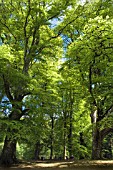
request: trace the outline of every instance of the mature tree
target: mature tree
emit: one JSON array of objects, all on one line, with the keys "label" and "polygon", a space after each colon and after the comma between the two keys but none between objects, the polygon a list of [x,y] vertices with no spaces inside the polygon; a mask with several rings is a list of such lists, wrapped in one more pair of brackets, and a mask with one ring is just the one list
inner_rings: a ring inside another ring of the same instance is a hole
[{"label": "mature tree", "polygon": [[112,33],[113,29],[112,28],[112,20],[107,17],[104,19],[101,17],[97,17],[89,20],[88,24],[84,27],[83,33],[84,34],[79,37],[77,41],[74,42],[70,48],[70,54],[69,54],[72,58],[72,62],[76,64],[75,67],[76,70],[77,65],[83,81],[81,81],[82,85],[89,91],[89,94],[87,93],[91,106],[91,115],[93,126],[93,136],[92,157],[94,159],[100,159],[101,157],[101,147],[102,141],[106,134],[113,130],[111,126],[111,128],[107,128],[101,129],[101,122],[104,118],[109,116],[112,112],[113,105],[111,95],[112,97],[112,72],[111,72],[113,68],[112,65],[113,60],[112,56],[113,52],[112,47],[113,38]]},{"label": "mature tree", "polygon": [[[9,121],[19,121],[24,114],[29,110],[27,108],[23,109],[23,100],[26,96],[31,94],[36,93],[36,86],[38,86],[38,80],[34,77],[36,76],[35,71],[36,73],[35,65],[37,67],[49,57],[54,57],[52,58],[58,57],[59,46],[61,46],[61,39],[57,37],[61,34],[63,27],[58,31],[55,30],[55,34],[52,30],[53,28],[52,20],[60,17],[65,15],[65,11],[68,7],[68,6],[72,4],[72,1],[54,1],[52,2],[48,0],[43,1],[37,1],[27,0],[23,2],[21,1],[12,1],[9,0],[0,2],[0,26],[1,40],[0,53],[1,51],[0,60],[0,76],[2,88],[4,92],[12,106],[12,111],[9,113],[8,118]],[[10,135],[6,136],[2,153],[1,158],[1,164],[11,164],[16,162],[16,145],[17,139],[15,133],[19,132],[16,128],[12,129],[11,130],[10,125],[7,130]]]}]

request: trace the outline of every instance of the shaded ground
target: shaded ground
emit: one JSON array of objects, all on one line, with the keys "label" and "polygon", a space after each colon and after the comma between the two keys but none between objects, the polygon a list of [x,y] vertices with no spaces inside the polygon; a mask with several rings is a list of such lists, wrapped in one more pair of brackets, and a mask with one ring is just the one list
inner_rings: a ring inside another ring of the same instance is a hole
[{"label": "shaded ground", "polygon": [[32,169],[36,170],[34,169],[42,170],[44,169],[49,170],[53,169],[54,170],[61,169],[65,170],[63,169],[69,170],[67,169],[76,170],[113,170],[113,160],[108,161],[106,160],[99,161],[101,160],[95,161],[90,161],[84,160],[82,161],[50,161],[52,162],[48,161],[40,161],[28,162],[24,162],[17,165],[13,165],[12,167],[8,168],[6,168],[0,167],[0,170],[17,170],[21,169],[25,170]]}]

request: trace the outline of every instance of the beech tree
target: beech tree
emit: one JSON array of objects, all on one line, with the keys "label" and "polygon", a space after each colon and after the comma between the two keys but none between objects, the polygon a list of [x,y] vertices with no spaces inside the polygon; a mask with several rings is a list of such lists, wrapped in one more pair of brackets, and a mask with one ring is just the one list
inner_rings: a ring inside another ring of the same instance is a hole
[{"label": "beech tree", "polygon": [[105,127],[101,128],[102,125],[101,122],[104,118],[109,117],[109,116],[112,112],[113,105],[111,96],[112,94],[112,68],[113,70],[112,65],[113,60],[112,55],[113,51],[112,50],[112,44],[113,40],[112,33],[112,22],[113,22],[107,15],[106,19],[103,19],[103,17],[98,17],[89,20],[88,24],[84,27],[83,34],[71,45],[69,50],[69,54],[72,58],[72,63],[76,63],[75,70],[77,66],[77,64],[82,79],[81,83],[87,90],[88,88],[89,97],[88,101],[90,101],[91,107],[91,117],[93,125],[93,133],[92,154],[92,158],[95,159],[100,159],[101,157],[101,151],[102,141],[107,134],[113,130],[112,126],[108,128]]},{"label": "beech tree", "polygon": [[[61,34],[61,31],[55,33],[52,29],[52,20],[55,18],[59,18],[64,15],[64,12],[72,2],[64,1],[37,1],[27,0],[23,2],[18,0],[19,1],[12,1],[8,0],[0,2],[0,26],[1,40],[0,53],[1,51],[0,60],[0,78],[2,82],[2,88],[4,91],[4,95],[6,95],[8,99],[12,106],[12,111],[9,113],[8,118],[9,121],[20,121],[21,117],[28,112],[29,109],[25,108],[25,109],[22,108],[23,104],[23,100],[26,96],[31,94],[36,93],[36,88],[38,85],[38,81],[35,77],[35,70],[33,66],[44,61],[49,57],[54,57],[52,58],[58,57],[59,46],[60,47],[62,43],[61,38],[57,37]],[[17,162],[16,155],[16,145],[17,139],[15,134],[18,133],[17,129],[10,129],[10,125],[7,130],[10,135],[6,136],[1,156],[1,164],[11,164]]]}]

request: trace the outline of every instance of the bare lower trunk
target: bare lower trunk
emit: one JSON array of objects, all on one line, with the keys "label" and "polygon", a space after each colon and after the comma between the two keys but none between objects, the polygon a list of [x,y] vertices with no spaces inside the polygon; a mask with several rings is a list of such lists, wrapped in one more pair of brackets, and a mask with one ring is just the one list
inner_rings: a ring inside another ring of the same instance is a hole
[{"label": "bare lower trunk", "polygon": [[66,121],[66,112],[64,112],[64,125],[63,138],[63,159],[65,160],[67,155],[66,154],[66,126],[67,128]]},{"label": "bare lower trunk", "polygon": [[2,152],[0,161],[1,165],[11,166],[9,165],[13,164],[17,163],[16,154],[16,141],[14,140],[12,140],[6,136],[4,143],[4,146]]},{"label": "bare lower trunk", "polygon": [[[25,96],[29,94],[27,93],[26,93],[24,88],[21,88],[21,87],[19,84],[16,89],[12,91],[11,85],[9,80],[8,82],[7,76],[4,73],[2,77],[3,79],[3,81],[5,94],[12,105],[12,111],[9,115],[8,119],[7,119],[9,122],[14,121],[19,121],[20,119],[29,109],[22,110],[22,101]],[[0,161],[1,164],[4,165],[10,166],[10,165],[15,163],[17,162],[16,155],[16,148],[17,138],[18,128],[15,126],[11,128],[10,129],[10,124],[7,129],[7,132],[6,137],[4,143],[3,149],[1,154]],[[27,70],[27,66],[25,70],[23,67],[23,71]],[[24,66],[25,68],[25,64],[24,62]]]},{"label": "bare lower trunk", "polygon": [[[3,150],[2,150],[0,162],[2,165],[9,166],[12,164],[13,164],[17,163],[16,154],[16,149],[17,137],[17,133],[19,133],[17,129],[14,127],[15,128],[10,128],[10,125],[7,130],[7,134],[4,143]],[[9,116],[9,121],[16,121],[20,120],[20,119],[22,115],[23,114],[19,111],[21,110],[20,108],[13,105],[14,107],[14,109]]]},{"label": "bare lower trunk", "polygon": [[97,160],[101,159],[102,144],[102,140],[100,132],[96,124],[94,124],[93,127],[93,134],[92,139],[93,137],[92,146],[92,158],[93,160]]},{"label": "bare lower trunk", "polygon": [[100,130],[98,126],[98,122],[94,123],[93,124],[93,130],[92,141],[93,139],[92,144],[92,158],[93,160],[97,160],[102,159],[102,144],[103,140],[105,137],[107,135],[111,132],[113,132],[113,128],[106,128],[102,130]]},{"label": "bare lower trunk", "polygon": [[70,100],[69,105],[69,131],[68,140],[68,144],[69,158],[73,158],[73,134],[72,136],[73,128],[73,109],[74,97],[74,93],[72,89],[70,89],[70,93],[69,96]]},{"label": "bare lower trunk", "polygon": [[51,143],[50,154],[50,160],[54,159],[53,158],[53,142]]},{"label": "bare lower trunk", "polygon": [[37,142],[35,146],[35,150],[34,157],[35,160],[39,160],[40,158],[39,154],[40,156],[40,151],[41,147],[40,142]]},{"label": "bare lower trunk", "polygon": [[[81,132],[79,133],[80,137],[80,145],[86,147],[86,144],[85,144],[83,132]],[[81,153],[79,157],[79,159],[84,159],[85,157],[86,156]]]},{"label": "bare lower trunk", "polygon": [[54,138],[54,118],[55,117],[51,116],[51,130],[50,141],[51,139],[50,148],[50,159],[53,159],[53,152]]},{"label": "bare lower trunk", "polygon": [[71,158],[73,154],[72,153],[72,112],[70,112],[70,120],[69,125],[70,123],[69,127],[69,131],[68,140],[68,148],[69,154],[69,158]]}]

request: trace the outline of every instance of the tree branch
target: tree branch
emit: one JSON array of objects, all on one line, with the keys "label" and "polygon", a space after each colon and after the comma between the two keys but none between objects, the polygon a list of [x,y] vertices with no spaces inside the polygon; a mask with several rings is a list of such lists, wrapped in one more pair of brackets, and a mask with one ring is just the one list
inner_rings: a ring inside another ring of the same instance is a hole
[{"label": "tree branch", "polygon": [[7,80],[3,74],[3,78],[4,84],[5,92],[7,96],[10,101],[13,101],[13,96],[11,95],[9,82]]},{"label": "tree branch", "polygon": [[92,65],[90,65],[89,70],[89,91],[91,95],[93,100],[93,103],[96,107],[97,105],[97,103],[94,97],[92,89]]},{"label": "tree branch", "polygon": [[108,115],[109,112],[112,111],[113,111],[113,104],[111,104],[111,105],[105,112],[103,116],[103,118]]},{"label": "tree branch", "polygon": [[109,134],[111,132],[113,132],[113,128],[106,128],[102,130],[101,129],[100,135],[101,133],[101,139],[103,140],[105,136]]},{"label": "tree branch", "polygon": [[78,16],[69,22],[63,27],[58,31],[57,35],[50,38],[50,39],[59,37],[67,26],[74,22],[78,17]]},{"label": "tree branch", "polygon": [[28,58],[27,59],[28,47],[28,41],[29,37],[27,37],[27,30],[26,30],[28,22],[28,18],[30,14],[31,9],[30,4],[30,0],[28,0],[28,6],[29,4],[28,9],[27,16],[26,17],[24,27],[24,39],[25,43],[24,52],[24,63],[23,72],[27,73],[28,72],[29,62],[30,62]]},{"label": "tree branch", "polygon": [[1,24],[5,26],[11,35],[13,36],[16,41],[17,41],[17,39],[15,35],[13,34],[8,26],[0,20]]}]

